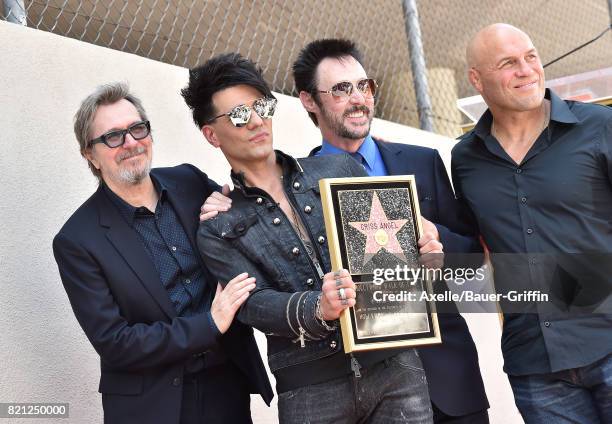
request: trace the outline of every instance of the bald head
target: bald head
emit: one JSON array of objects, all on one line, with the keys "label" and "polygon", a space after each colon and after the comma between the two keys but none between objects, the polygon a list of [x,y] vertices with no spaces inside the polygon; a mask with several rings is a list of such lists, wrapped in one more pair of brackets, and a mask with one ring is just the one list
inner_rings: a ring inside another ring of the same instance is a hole
[{"label": "bald head", "polygon": [[482,29],[472,37],[466,49],[466,59],[468,68],[477,68],[490,61],[492,53],[500,51],[500,47],[510,39],[516,37],[524,39],[531,45],[533,45],[528,35],[519,29],[511,25],[503,23],[494,23]]},{"label": "bald head", "polygon": [[468,65],[468,77],[472,85],[481,95],[493,113],[518,112],[536,110],[541,107],[545,91],[544,71],[538,54],[529,36],[517,28],[507,24],[497,23],[488,26],[479,31],[470,41],[466,50],[466,58]]}]

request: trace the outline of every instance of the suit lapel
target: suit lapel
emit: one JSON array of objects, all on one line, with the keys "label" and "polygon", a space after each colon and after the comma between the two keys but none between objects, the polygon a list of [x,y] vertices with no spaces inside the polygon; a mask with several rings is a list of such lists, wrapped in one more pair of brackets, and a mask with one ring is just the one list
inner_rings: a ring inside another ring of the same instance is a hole
[{"label": "suit lapel", "polygon": [[[167,196],[175,211],[181,224],[187,235],[191,246],[202,268],[208,272],[206,267],[199,252],[196,237],[199,225],[199,214],[200,208],[203,202],[210,193],[205,193],[200,196],[188,193],[174,181],[164,179],[161,175],[155,174],[155,176],[167,189]],[[216,291],[216,281],[210,276],[204,280]]]},{"label": "suit lapel", "polygon": [[382,142],[378,140],[374,140],[377,146],[381,155],[386,168],[389,175],[404,175],[410,173],[409,158],[403,157],[402,150],[393,144]]},{"label": "suit lapel", "polygon": [[422,171],[423,164],[419,164],[417,160],[409,152],[410,146],[393,143],[388,143],[375,140],[387,169],[389,175],[415,175],[417,193],[421,202],[421,214],[425,210],[423,200],[431,200],[431,195],[427,181],[423,179],[426,174]]},{"label": "suit lapel", "polygon": [[176,312],[167,292],[160,279],[155,266],[145,248],[136,231],[129,227],[117,209],[100,187],[98,190],[98,207],[100,215],[100,225],[107,228],[106,237],[125,260],[127,264],[133,271],[146,289],[170,319],[176,316]]}]

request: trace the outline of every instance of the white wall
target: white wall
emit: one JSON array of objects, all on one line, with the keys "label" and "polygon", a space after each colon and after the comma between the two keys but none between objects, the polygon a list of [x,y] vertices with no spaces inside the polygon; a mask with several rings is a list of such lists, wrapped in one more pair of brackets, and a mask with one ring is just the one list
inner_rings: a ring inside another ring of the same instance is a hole
[{"label": "white wall", "polygon": [[[97,392],[99,373],[98,358],[74,318],[59,278],[51,249],[52,238],[69,216],[95,190],[96,182],[78,151],[78,146],[72,132],[72,116],[82,99],[101,83],[120,80],[129,82],[132,89],[143,101],[152,122],[155,142],[154,166],[192,162],[219,182],[228,181],[228,168],[222,155],[206,143],[192,123],[187,109],[178,93],[187,81],[187,70],[120,52],[0,21],[0,209],[0,224],[0,402],[70,402],[70,419],[60,422],[93,423],[102,421],[100,396]],[[495,316],[479,315],[469,320],[480,351],[481,364],[491,402],[493,423],[518,422],[505,376],[500,372],[499,329]],[[320,136],[295,98],[279,95],[280,103],[274,126],[275,143],[278,148],[297,156],[303,156],[320,141]],[[448,161],[452,140],[403,126],[376,120],[372,132],[386,139],[432,146],[439,148],[444,159]],[[276,422],[274,409],[267,409],[257,397],[254,406],[255,423]],[[41,420],[19,419],[19,423],[41,424]]]}]

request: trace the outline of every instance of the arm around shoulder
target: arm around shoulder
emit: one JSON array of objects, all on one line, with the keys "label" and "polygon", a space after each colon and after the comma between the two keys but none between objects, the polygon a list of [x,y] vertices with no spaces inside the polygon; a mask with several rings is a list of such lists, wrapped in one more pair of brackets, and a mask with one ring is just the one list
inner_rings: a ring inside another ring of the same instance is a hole
[{"label": "arm around shoulder", "polygon": [[60,233],[53,239],[53,250],[61,278],[76,318],[93,346],[104,362],[116,369],[138,370],[167,364],[187,359],[192,355],[206,350],[216,345],[217,331],[212,327],[206,313],[190,317],[178,317],[164,321],[129,323],[115,300],[105,276],[98,262],[101,258],[96,258],[88,251],[71,237]]}]

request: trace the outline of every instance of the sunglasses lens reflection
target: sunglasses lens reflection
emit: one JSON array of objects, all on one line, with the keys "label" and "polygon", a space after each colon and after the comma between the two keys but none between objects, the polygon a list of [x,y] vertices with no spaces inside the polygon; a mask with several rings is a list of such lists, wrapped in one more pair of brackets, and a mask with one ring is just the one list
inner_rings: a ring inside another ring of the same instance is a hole
[{"label": "sunglasses lens reflection", "polygon": [[350,82],[340,82],[332,87],[331,91],[333,96],[340,97],[348,97],[352,94],[353,88],[353,84]]},{"label": "sunglasses lens reflection", "polygon": [[273,117],[275,111],[276,103],[277,103],[276,99],[268,98],[262,98],[254,102],[253,108],[259,116],[263,119],[269,119]]},{"label": "sunglasses lens reflection", "polygon": [[[339,83],[338,83],[331,88],[331,94],[336,97],[343,98],[347,98],[351,96],[354,90],[354,86],[352,82],[344,81]],[[364,97],[369,98],[374,97],[376,90],[376,82],[372,79],[365,79],[358,81],[356,85],[357,89]]]},{"label": "sunglasses lens reflection", "polygon": [[376,82],[372,79],[365,79],[358,82],[357,85],[358,90],[366,97],[374,97],[376,93]]},{"label": "sunglasses lens reflection", "polygon": [[232,124],[236,127],[240,128],[248,124],[252,116],[252,109],[263,119],[270,119],[274,114],[277,100],[272,98],[262,98],[256,100],[253,104],[252,108],[245,105],[241,105],[234,108],[228,115]]},{"label": "sunglasses lens reflection", "polygon": [[243,127],[249,122],[251,114],[251,108],[245,105],[240,105],[231,110],[228,115],[233,125],[237,127]]}]

